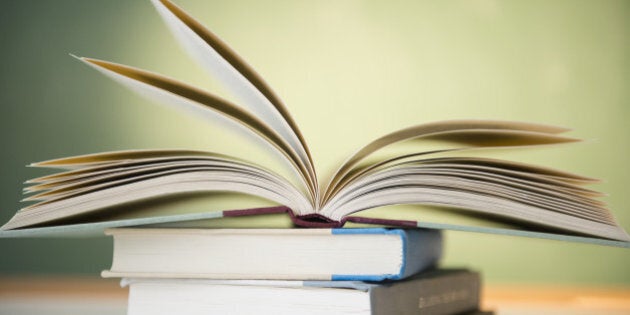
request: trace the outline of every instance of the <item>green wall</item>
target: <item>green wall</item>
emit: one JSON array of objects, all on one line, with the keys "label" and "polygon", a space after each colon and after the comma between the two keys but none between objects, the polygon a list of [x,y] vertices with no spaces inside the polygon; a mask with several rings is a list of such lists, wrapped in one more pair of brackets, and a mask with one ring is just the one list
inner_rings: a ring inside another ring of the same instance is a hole
[{"label": "green wall", "polygon": [[[325,173],[360,145],[387,132],[413,124],[443,119],[482,118],[535,121],[574,128],[570,135],[590,140],[585,143],[523,152],[501,152],[498,156],[560,168],[606,180],[594,187],[611,195],[606,199],[622,226],[630,230],[629,200],[630,172],[626,162],[630,153],[630,88],[630,2],[624,1],[260,1],[182,1],[177,2],[226,40],[267,79],[288,105],[311,147],[319,171]],[[122,62],[174,76],[225,95],[224,91],[180,50],[148,1],[4,1],[0,1],[0,145],[0,221],[5,222],[20,206],[22,182],[43,173],[23,166],[31,162],[69,155],[133,148],[185,148],[218,150],[248,156],[248,147],[218,128],[141,99],[73,59],[68,53]],[[518,238],[452,232],[448,234],[445,264],[480,269],[489,282],[617,283],[630,285],[630,250]],[[111,244],[109,239],[0,239],[0,274],[37,274],[78,273],[95,275],[110,264]]]}]

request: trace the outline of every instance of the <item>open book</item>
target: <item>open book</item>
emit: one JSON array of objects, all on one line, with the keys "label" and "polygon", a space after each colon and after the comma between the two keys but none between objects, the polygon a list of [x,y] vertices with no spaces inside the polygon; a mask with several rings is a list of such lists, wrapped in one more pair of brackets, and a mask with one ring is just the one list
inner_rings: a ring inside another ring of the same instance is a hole
[{"label": "open book", "polygon": [[[319,179],[305,139],[283,103],[258,74],[221,40],[180,8],[166,0],[155,0],[154,5],[175,35],[194,57],[226,86],[241,102],[236,104],[174,79],[128,66],[89,58],[78,59],[132,90],[176,108],[219,122],[253,139],[258,145],[269,149],[290,172],[287,176],[245,160],[212,152],[169,150],[111,152],[58,159],[33,164],[33,166],[61,169],[58,173],[31,180],[25,191],[33,194],[25,200],[38,202],[19,210],[2,228],[4,235],[21,235],[7,230],[30,228],[31,231],[68,225],[85,227],[96,216],[99,221],[90,226],[105,227],[211,218],[286,213],[296,225],[308,227],[339,227],[349,222],[412,227],[445,228],[595,242],[625,246],[630,238],[603,203],[596,199],[600,194],[583,186],[596,180],[547,168],[500,160],[465,156],[466,151],[484,148],[522,147],[573,142],[578,140],[560,135],[568,129],[545,125],[517,122],[474,120],[443,121],[408,127],[380,137],[356,151],[322,184]],[[280,206],[246,210],[216,211],[211,214],[138,219],[112,223],[107,220],[107,213],[116,207],[139,201],[194,192],[229,192],[258,196]],[[480,217],[515,223],[525,229],[517,230],[471,227],[392,218],[362,217],[360,211],[397,204],[422,204],[462,209]],[[406,145],[407,151],[387,151],[399,145]],[[439,148],[427,150],[424,144],[443,144]]]}]

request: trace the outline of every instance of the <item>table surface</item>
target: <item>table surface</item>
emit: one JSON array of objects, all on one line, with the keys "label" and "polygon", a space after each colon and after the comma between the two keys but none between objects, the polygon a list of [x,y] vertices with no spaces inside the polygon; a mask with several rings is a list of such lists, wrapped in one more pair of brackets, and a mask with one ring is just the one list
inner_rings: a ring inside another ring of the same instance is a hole
[{"label": "table surface", "polygon": [[[114,279],[42,277],[35,278],[0,277],[0,315],[39,314],[84,314],[99,315],[104,314],[113,315],[126,313],[127,289],[121,288],[118,281]],[[495,310],[497,314],[506,315],[560,314],[573,315],[585,315],[606,314],[613,315],[630,314],[630,286],[561,286],[555,285],[489,284],[483,288],[483,308]]]}]

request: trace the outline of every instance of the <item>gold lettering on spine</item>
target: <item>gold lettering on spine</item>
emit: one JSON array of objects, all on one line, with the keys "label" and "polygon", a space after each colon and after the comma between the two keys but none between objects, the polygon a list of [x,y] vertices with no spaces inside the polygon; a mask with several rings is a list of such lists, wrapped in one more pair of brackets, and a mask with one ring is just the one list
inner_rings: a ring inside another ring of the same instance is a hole
[{"label": "gold lettering on spine", "polygon": [[457,301],[461,301],[465,300],[469,298],[470,294],[469,290],[463,289],[461,290],[450,291],[442,293],[419,297],[418,304],[418,308],[423,309],[439,305],[452,303]]}]

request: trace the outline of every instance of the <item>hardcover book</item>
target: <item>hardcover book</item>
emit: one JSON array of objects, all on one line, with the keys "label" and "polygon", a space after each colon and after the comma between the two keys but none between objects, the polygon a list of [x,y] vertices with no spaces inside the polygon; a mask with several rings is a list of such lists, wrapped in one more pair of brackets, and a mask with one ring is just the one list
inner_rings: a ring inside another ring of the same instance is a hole
[{"label": "hardcover book", "polygon": [[387,279],[395,280],[405,278],[435,265],[441,256],[442,240],[440,231],[424,229],[405,230],[376,228],[364,229],[183,229],[127,228],[123,229],[110,229],[105,232],[114,237],[114,251],[111,269],[102,273],[102,277],[199,278],[213,279],[324,280],[359,280],[379,281]]},{"label": "hardcover book", "polygon": [[130,288],[128,307],[128,315],[157,314],[294,314],[369,314],[376,315],[402,314],[444,315],[453,314],[467,314],[477,309],[480,301],[480,278],[478,273],[464,270],[436,270],[417,275],[407,280],[391,282],[325,281],[208,280],[194,279],[123,279],[122,283]]},{"label": "hardcover book", "polygon": [[[240,132],[259,146],[267,149],[284,166],[283,170],[266,169],[252,161],[208,151],[162,150],[136,150],[95,154],[57,159],[33,164],[32,166],[60,169],[57,173],[28,181],[26,201],[36,202],[20,210],[1,229],[0,236],[8,237],[91,231],[112,227],[259,215],[288,215],[295,226],[314,227],[342,227],[347,223],[462,230],[568,240],[628,247],[630,237],[599,198],[601,194],[585,187],[595,179],[547,168],[466,154],[478,149],[525,147],[575,142],[579,140],[562,135],[567,129],[553,126],[511,121],[459,120],[436,122],[407,127],[387,134],[361,147],[322,182],[319,177],[305,139],[285,105],[259,75],[225,43],[178,6],[167,0],[153,0],[155,7],[166,23],[187,50],[241,101],[237,104],[190,85],[158,74],[111,62],[89,58],[77,59],[132,90],[180,110],[221,123],[228,129]],[[252,194],[270,202],[272,207],[230,210],[209,208],[200,212],[173,215],[145,213],[120,219],[118,208],[141,201],[186,196],[193,193],[220,193]],[[417,204],[451,208],[490,221],[510,223],[514,228],[483,227],[423,221],[421,212],[411,220],[392,210],[386,215],[361,215],[371,209],[400,204]],[[439,143],[439,148],[431,149],[424,145]]]}]

